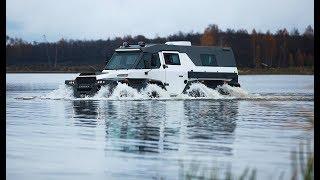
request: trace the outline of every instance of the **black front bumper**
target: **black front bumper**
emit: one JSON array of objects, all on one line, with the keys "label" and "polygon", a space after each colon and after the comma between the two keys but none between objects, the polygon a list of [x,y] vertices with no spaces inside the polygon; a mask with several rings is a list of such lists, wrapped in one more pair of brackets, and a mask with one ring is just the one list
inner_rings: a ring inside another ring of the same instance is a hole
[{"label": "black front bumper", "polygon": [[90,97],[95,95],[103,86],[115,87],[117,85],[117,81],[111,80],[97,80],[96,77],[78,77],[74,80],[66,80],[65,83],[66,85],[71,86],[72,86],[73,90],[73,93],[74,97],[79,98],[85,97],[88,96]]},{"label": "black front bumper", "polygon": [[74,97],[78,98],[87,97],[87,96],[91,97],[95,95],[103,86],[108,86],[110,93],[114,91],[113,90],[118,84],[118,82],[122,83],[126,83],[129,86],[138,90],[139,90],[147,86],[148,83],[153,83],[146,79],[115,79],[101,80],[97,80],[96,77],[83,77],[79,76],[74,80],[67,80],[66,79],[65,84],[73,87],[73,93]]}]

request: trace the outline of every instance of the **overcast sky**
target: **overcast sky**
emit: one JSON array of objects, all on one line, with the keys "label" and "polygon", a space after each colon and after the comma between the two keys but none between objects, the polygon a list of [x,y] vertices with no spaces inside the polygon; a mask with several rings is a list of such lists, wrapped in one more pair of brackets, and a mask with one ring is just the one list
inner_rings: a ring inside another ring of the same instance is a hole
[{"label": "overcast sky", "polygon": [[20,37],[29,41],[42,41],[44,33],[49,41],[55,41],[62,38],[71,39],[102,39],[113,38],[117,36],[130,35],[134,36],[140,34],[150,38],[157,36],[166,36],[180,31],[185,32],[202,32],[210,24],[217,24],[221,30],[225,30],[231,28],[236,30],[241,28],[246,29],[250,32],[254,28],[263,32],[267,30],[274,32],[281,28],[287,28],[290,32],[295,26],[300,32],[304,31],[307,25],[314,25],[314,0],[308,0],[211,0],[112,0],[6,0],[6,25],[7,35],[14,37]]}]

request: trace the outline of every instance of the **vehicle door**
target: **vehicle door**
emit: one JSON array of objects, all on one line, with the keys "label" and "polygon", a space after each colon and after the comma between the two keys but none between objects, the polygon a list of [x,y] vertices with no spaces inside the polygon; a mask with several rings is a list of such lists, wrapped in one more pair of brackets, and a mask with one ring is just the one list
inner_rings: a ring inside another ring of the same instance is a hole
[{"label": "vehicle door", "polygon": [[187,76],[185,68],[184,69],[182,65],[181,67],[181,57],[178,51],[162,51],[161,55],[164,63],[165,75],[166,88],[171,96],[176,96],[182,93],[186,85],[184,81],[186,77],[184,76]]},{"label": "vehicle door", "polygon": [[143,69],[145,78],[150,80],[154,82],[161,83],[163,84],[165,81],[165,72],[162,66],[161,65],[160,57],[158,52],[154,52],[156,53],[143,53],[141,60],[137,66],[138,70],[139,68]]}]

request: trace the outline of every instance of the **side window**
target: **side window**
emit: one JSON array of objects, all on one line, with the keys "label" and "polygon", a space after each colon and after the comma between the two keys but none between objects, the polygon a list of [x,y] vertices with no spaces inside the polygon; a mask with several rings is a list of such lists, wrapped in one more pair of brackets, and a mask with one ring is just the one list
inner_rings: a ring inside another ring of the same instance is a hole
[{"label": "side window", "polygon": [[142,57],[139,61],[139,63],[137,65],[135,69],[144,69],[145,67],[144,61]]},{"label": "side window", "polygon": [[138,64],[137,64],[135,69],[153,69],[160,68],[160,59],[158,53],[150,54],[152,53],[144,53],[142,57],[139,61]]},{"label": "side window", "polygon": [[165,64],[170,65],[180,65],[180,61],[179,56],[177,53],[163,53],[165,61]]},{"label": "side window", "polygon": [[151,68],[155,69],[160,67],[160,61],[158,53],[154,53],[153,55],[152,53],[151,60]]},{"label": "side window", "polygon": [[212,54],[201,54],[200,57],[202,64],[202,66],[218,66],[216,58],[216,56]]},{"label": "side window", "polygon": [[151,55],[152,54],[147,53],[143,53],[143,55],[141,59],[139,61],[136,67],[136,69],[150,69]]}]

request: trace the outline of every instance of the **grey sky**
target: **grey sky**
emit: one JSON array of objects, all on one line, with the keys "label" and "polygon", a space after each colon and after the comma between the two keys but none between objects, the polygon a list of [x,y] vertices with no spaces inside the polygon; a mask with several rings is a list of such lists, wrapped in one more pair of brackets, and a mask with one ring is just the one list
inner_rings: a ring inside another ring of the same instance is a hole
[{"label": "grey sky", "polygon": [[112,38],[116,36],[131,35],[133,36],[141,34],[147,37],[164,36],[175,33],[179,31],[186,32],[202,32],[208,24],[217,24],[221,30],[225,30],[231,28],[236,30],[241,28],[246,29],[250,32],[254,28],[263,32],[267,30],[274,32],[281,28],[286,28],[290,31],[294,27],[298,28],[300,32],[304,31],[307,25],[314,25],[314,0],[308,0],[223,0],[199,0],[195,1],[187,0],[6,0],[6,15],[7,35],[15,37],[20,37],[29,41],[42,41],[42,36],[44,33],[49,41],[55,41],[62,38],[73,39],[103,39]]}]

